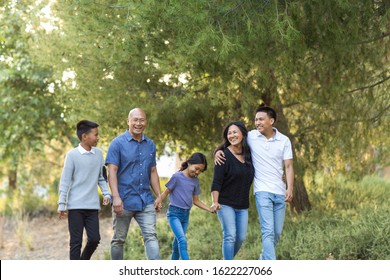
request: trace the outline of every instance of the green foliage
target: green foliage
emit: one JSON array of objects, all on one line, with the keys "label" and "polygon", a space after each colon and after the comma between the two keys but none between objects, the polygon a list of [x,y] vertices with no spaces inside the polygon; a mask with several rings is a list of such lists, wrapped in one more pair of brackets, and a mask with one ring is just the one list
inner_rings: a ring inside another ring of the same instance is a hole
[{"label": "green foliage", "polygon": [[334,178],[321,174],[316,174],[315,183],[310,189],[310,193],[315,209],[298,217],[291,216],[287,218],[281,241],[278,248],[279,257],[283,259],[328,259],[390,259],[390,252],[388,238],[390,231],[390,225],[388,218],[390,210],[388,203],[390,196],[390,182],[381,178],[368,175],[358,182],[354,182],[341,175]]},{"label": "green foliage", "polygon": [[[61,167],[57,156],[64,154],[65,146],[48,140],[70,138],[69,127],[82,118],[90,118],[101,124],[102,144],[104,150],[109,141],[127,128],[126,119],[129,110],[134,107],[144,107],[148,117],[147,135],[155,141],[160,152],[166,144],[186,156],[197,149],[209,156],[219,142],[223,126],[231,120],[243,120],[251,129],[254,108],[263,101],[276,108],[280,117],[278,128],[292,139],[296,155],[297,181],[305,177],[315,208],[313,217],[326,225],[318,211],[336,213],[334,236],[347,236],[340,228],[355,226],[365,230],[365,224],[351,218],[360,215],[376,215],[375,210],[370,214],[361,211],[374,205],[379,209],[385,207],[381,200],[389,194],[370,178],[357,184],[335,175],[348,172],[348,178],[358,178],[375,173],[375,166],[389,164],[390,131],[389,110],[389,35],[388,26],[390,11],[387,1],[316,0],[312,1],[219,1],[215,0],[185,1],[125,1],[107,2],[67,1],[2,1],[0,12],[0,150],[1,175],[18,174],[22,187],[34,189],[33,184],[51,186]],[[249,228],[247,253],[240,252],[240,258],[257,259],[260,248],[258,228]],[[321,244],[333,257],[346,258],[347,254],[331,248],[324,237]],[[202,189],[208,192],[212,172],[202,175]],[[47,151],[49,143],[58,147],[50,159],[37,154]],[[300,253],[281,250],[283,258],[300,258]],[[45,17],[41,9],[47,5],[52,8],[52,18]],[[251,224],[258,224],[256,211],[251,207]],[[49,32],[42,27],[43,22],[53,23],[53,30]],[[63,79],[64,72],[75,74],[74,78]],[[318,169],[330,178],[313,175]],[[42,167],[43,172],[33,172],[33,165]],[[208,248],[200,247],[197,251],[208,254]],[[44,177],[46,169],[55,175]],[[317,224],[309,215],[307,223]],[[37,157],[35,164],[30,161],[30,157]],[[205,258],[195,252],[194,258]],[[372,221],[383,217],[371,216]],[[317,228],[308,227],[316,234]],[[206,234],[209,228],[202,228]],[[360,254],[352,253],[351,258]]]},{"label": "green foliage", "polygon": [[[48,37],[43,46],[47,49],[50,41],[58,47],[48,59],[67,61],[56,66],[62,70],[70,68],[76,72],[77,92],[67,91],[72,101],[66,117],[71,118],[80,115],[92,116],[103,125],[110,139],[126,127],[125,118],[131,108],[137,106],[145,109],[149,119],[147,134],[155,140],[160,150],[166,145],[182,149],[214,150],[223,127],[231,119],[242,119],[249,127],[253,127],[253,111],[262,100],[277,108],[282,115],[280,129],[292,138],[297,158],[304,170],[328,169],[332,172],[353,171],[357,178],[373,165],[373,158],[383,164],[388,155],[389,107],[390,96],[388,92],[388,35],[387,27],[389,8],[385,2],[360,1],[351,3],[343,0],[321,1],[241,1],[201,1],[171,2],[149,0],[140,2],[122,1],[116,5],[103,3],[92,5],[90,1],[69,1],[56,3],[57,15],[62,18],[61,36],[53,35]],[[97,101],[83,112],[76,104],[84,104],[93,99]]]},{"label": "green foliage", "polygon": [[8,191],[7,196],[1,198],[1,214],[9,216],[16,216],[16,217],[21,215],[30,217],[42,213],[47,213],[45,207],[46,209],[46,204],[43,198],[33,192],[32,188],[26,188],[22,189],[20,188],[13,191]]},{"label": "green foliage", "polygon": [[26,155],[30,152],[44,151],[45,144],[48,144],[51,139],[57,139],[61,140],[63,136],[68,134],[68,128],[62,117],[63,108],[57,95],[54,91],[56,84],[50,68],[42,67],[34,62],[29,51],[30,43],[32,39],[32,33],[26,32],[28,23],[19,19],[27,17],[31,10],[27,4],[16,2],[0,8],[0,26],[1,34],[0,47],[1,51],[0,58],[0,97],[1,101],[0,108],[0,150],[0,162],[7,164],[8,170],[13,172],[17,177],[18,166],[23,164]]},{"label": "green foliage", "polygon": [[[390,225],[389,220],[390,208],[388,204],[390,196],[390,182],[377,177],[368,176],[357,182],[351,181],[342,176],[334,178],[318,173],[316,176],[315,183],[310,190],[314,210],[296,216],[287,209],[285,224],[280,242],[277,247],[277,259],[300,260],[319,260],[328,259],[351,260],[377,260],[390,259],[390,249],[388,237],[390,233]],[[209,214],[199,209],[194,208],[191,212],[190,223],[187,236],[190,257],[195,260],[206,259],[217,260],[222,258],[221,248],[222,240],[222,234],[220,224],[216,215]],[[253,196],[251,194],[251,205],[249,211],[249,225],[246,240],[236,258],[244,260],[258,259],[261,249],[261,237],[257,211],[255,207]],[[158,221],[157,227],[162,259],[170,259],[173,235],[164,215]],[[130,259],[145,259],[142,237],[138,227],[134,227],[129,233],[125,258]]]},{"label": "green foliage", "polygon": [[389,208],[381,208],[376,210],[371,209],[352,211],[341,215],[333,212],[323,212],[315,211],[305,214],[299,219],[286,222],[284,230],[283,237],[278,247],[278,252],[279,258],[284,259],[303,260],[312,259],[319,260],[324,259],[355,260],[377,260],[390,259],[390,253],[388,235],[390,232],[390,224],[388,221],[388,216],[390,212]]},{"label": "green foliage", "polygon": [[374,176],[366,176],[357,184],[346,177],[347,176],[339,175],[333,178],[327,174],[316,173],[314,182],[307,191],[315,202],[315,208],[322,211],[335,211],[333,210],[344,211],[357,210],[371,208],[386,208],[390,194],[390,183],[382,178]]}]

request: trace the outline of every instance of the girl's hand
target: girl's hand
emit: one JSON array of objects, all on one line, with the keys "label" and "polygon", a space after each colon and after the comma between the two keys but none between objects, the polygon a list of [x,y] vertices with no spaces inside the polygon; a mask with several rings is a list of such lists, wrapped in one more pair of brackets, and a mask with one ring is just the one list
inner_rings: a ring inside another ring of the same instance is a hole
[{"label": "girl's hand", "polygon": [[162,199],[161,195],[159,195],[154,202],[154,206],[156,211],[159,212],[160,212],[160,211],[162,208]]},{"label": "girl's hand", "polygon": [[162,203],[157,203],[159,204],[155,205],[155,210],[158,212],[160,212],[162,208],[163,208]]}]

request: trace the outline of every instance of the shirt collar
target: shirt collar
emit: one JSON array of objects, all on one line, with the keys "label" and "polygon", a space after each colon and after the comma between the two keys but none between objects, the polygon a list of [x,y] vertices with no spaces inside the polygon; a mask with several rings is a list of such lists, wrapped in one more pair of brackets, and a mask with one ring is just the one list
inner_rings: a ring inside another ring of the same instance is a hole
[{"label": "shirt collar", "polygon": [[90,151],[85,150],[81,145],[80,143],[77,148],[79,152],[83,155],[84,154],[95,154],[95,147],[92,147]]},{"label": "shirt collar", "polygon": [[[130,130],[126,130],[125,135],[126,135],[126,139],[129,141],[133,140],[138,142],[138,141],[134,139],[129,131]],[[145,136],[143,133],[141,139],[139,142],[141,142],[145,140]]]},{"label": "shirt collar", "polygon": [[[280,132],[276,129],[278,128],[273,127],[273,129],[275,133],[270,139],[267,140],[270,141],[280,140]],[[257,132],[257,136],[260,137],[266,137],[262,134],[257,130],[256,130]]]}]

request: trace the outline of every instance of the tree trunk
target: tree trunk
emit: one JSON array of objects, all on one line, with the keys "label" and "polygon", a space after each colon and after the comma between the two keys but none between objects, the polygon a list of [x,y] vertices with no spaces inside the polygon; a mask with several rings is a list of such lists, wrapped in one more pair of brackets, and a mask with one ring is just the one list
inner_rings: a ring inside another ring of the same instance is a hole
[{"label": "tree trunk", "polygon": [[8,175],[9,187],[11,190],[16,190],[17,186],[17,168],[13,169],[11,169],[8,171]]},{"label": "tree trunk", "polygon": [[277,126],[278,130],[279,130],[289,138],[292,144],[294,161],[294,175],[295,173],[294,182],[293,199],[290,205],[292,209],[298,213],[300,213],[303,211],[310,210],[311,206],[303,179],[304,173],[304,168],[300,160],[296,155],[295,148],[296,138],[291,134],[289,129],[288,122],[283,112],[282,104],[279,104],[273,108],[277,111],[277,119],[278,117]]},{"label": "tree trunk", "polygon": [[300,213],[304,211],[307,211],[311,209],[311,205],[303,179],[304,171],[301,167],[300,161],[299,158],[295,157],[294,160],[294,170],[295,174],[294,183],[293,200],[290,204],[291,209],[298,213]]}]

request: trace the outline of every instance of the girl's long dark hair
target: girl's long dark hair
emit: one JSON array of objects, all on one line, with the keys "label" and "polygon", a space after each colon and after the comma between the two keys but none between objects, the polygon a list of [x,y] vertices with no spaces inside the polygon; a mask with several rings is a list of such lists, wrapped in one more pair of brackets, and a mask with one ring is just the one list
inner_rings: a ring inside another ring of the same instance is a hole
[{"label": "girl's long dark hair", "polygon": [[243,122],[239,121],[233,121],[228,124],[225,128],[223,132],[223,136],[224,142],[217,147],[215,151],[222,150],[226,148],[231,145],[229,141],[228,140],[227,136],[229,128],[233,125],[237,126],[240,130],[243,136],[242,145],[242,151],[244,159],[247,164],[252,165],[251,152],[249,146],[247,142],[247,138],[248,132]]},{"label": "girl's long dark hair", "polygon": [[204,170],[202,171],[206,171],[207,169],[207,163],[206,156],[203,154],[199,152],[195,152],[197,153],[192,154],[186,161],[181,164],[180,172],[188,168],[188,164],[204,164],[205,166]]}]

